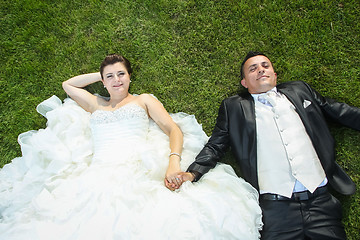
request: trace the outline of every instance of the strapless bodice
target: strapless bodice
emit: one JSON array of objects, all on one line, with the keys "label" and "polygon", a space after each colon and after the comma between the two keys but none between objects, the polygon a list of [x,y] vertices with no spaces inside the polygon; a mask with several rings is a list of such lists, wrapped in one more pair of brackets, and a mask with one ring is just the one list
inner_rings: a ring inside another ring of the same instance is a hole
[{"label": "strapless bodice", "polygon": [[95,158],[100,157],[104,160],[104,156],[110,157],[112,158],[126,153],[131,154],[135,150],[137,146],[141,146],[146,140],[149,124],[149,119],[145,110],[137,104],[128,104],[114,111],[95,110],[90,117],[90,124],[93,137],[94,154]]}]

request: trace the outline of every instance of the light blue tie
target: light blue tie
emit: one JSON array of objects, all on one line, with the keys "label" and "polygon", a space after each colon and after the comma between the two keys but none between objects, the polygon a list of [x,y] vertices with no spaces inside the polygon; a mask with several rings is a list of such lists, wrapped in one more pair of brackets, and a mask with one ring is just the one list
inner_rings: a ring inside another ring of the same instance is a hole
[{"label": "light blue tie", "polygon": [[258,96],[258,101],[268,106],[272,107],[276,105],[276,101],[277,93],[273,91],[270,91],[265,94]]},{"label": "light blue tie", "polygon": [[263,104],[268,106],[272,106],[269,101],[264,97],[266,96],[259,96],[258,99],[259,102]]}]

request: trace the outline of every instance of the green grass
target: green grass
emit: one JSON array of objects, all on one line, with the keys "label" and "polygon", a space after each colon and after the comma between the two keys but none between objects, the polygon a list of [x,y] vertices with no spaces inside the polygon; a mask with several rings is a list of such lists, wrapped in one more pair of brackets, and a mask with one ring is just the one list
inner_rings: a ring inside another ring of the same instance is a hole
[{"label": "green grass", "polygon": [[[360,20],[360,2],[356,0],[337,1],[333,0],[312,1],[266,0],[241,1],[181,0],[120,0],[90,0],[86,1],[74,0],[1,0],[0,5],[0,120],[0,166],[10,162],[15,156],[22,156],[16,137],[22,132],[46,127],[46,120],[35,111],[36,104],[53,95],[63,98],[67,97],[61,87],[61,82],[75,75],[97,71],[100,63],[106,54],[116,52],[124,55],[131,61],[134,69],[131,89],[133,93],[151,92],[158,97],[169,112],[186,112],[195,115],[209,136],[212,130],[221,100],[237,92],[239,88],[239,68],[241,60],[248,50],[259,50],[268,54],[274,63],[280,82],[298,80],[305,80],[324,95],[360,107]],[[330,125],[337,143],[337,159],[356,183],[360,187],[359,132],[335,125]],[[339,196],[343,204],[345,226],[350,240],[360,239],[360,195],[358,191],[354,196]],[[233,163],[232,157],[228,157],[225,161]],[[100,93],[104,90],[99,87],[95,87]]]}]

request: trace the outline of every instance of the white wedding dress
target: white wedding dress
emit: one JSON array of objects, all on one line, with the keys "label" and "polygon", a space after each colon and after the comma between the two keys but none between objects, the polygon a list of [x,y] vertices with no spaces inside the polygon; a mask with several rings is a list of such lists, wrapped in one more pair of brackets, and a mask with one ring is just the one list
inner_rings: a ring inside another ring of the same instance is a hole
[{"label": "white wedding dress", "polygon": [[[179,190],[172,192],[165,187],[163,181],[168,162],[169,142],[167,137],[140,106],[130,103],[112,112],[99,110],[90,115],[69,98],[63,102],[54,96],[39,105],[36,109],[48,119],[47,128],[36,131],[31,131],[18,135],[23,157],[16,158],[0,170],[0,240],[65,240],[166,239],[242,239],[246,240],[258,239],[262,223],[257,191],[242,179],[237,177],[229,165],[219,164],[196,183],[185,182]],[[193,116],[182,113],[170,114],[184,133],[184,147],[181,164],[183,171],[187,169],[206,142],[208,138]]]}]

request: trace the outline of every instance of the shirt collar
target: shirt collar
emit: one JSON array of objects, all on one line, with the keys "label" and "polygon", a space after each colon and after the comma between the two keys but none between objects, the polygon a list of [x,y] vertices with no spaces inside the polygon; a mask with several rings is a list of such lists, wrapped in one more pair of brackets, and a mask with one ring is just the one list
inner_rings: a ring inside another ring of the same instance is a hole
[{"label": "shirt collar", "polygon": [[268,92],[275,91],[273,92],[278,93],[276,86],[275,87],[268,91],[264,93],[256,94],[251,94],[254,100],[257,101],[259,96],[262,96],[268,93]]}]

